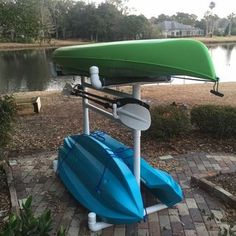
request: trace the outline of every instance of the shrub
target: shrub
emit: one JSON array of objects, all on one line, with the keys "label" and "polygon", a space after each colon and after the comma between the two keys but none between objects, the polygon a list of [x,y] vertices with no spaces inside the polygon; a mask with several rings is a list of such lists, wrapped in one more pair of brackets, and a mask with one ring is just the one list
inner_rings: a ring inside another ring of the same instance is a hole
[{"label": "shrub", "polygon": [[[20,212],[20,216],[19,216],[15,214],[11,214],[7,223],[4,228],[3,232],[0,232],[0,236],[15,236],[13,235],[22,236],[32,235],[37,236],[48,236],[50,231],[52,230],[52,221],[50,209],[43,212],[40,216],[36,217],[33,215],[32,208],[31,203],[32,205],[32,197],[30,196],[22,206],[23,208]],[[58,232],[57,235],[60,236],[65,236],[65,231],[62,227]]]},{"label": "shrub", "polygon": [[209,134],[212,136],[220,138],[236,136],[236,108],[235,108],[228,106],[206,105],[202,105],[196,107],[191,110],[191,123],[197,127],[201,132]]},{"label": "shrub", "polygon": [[151,110],[152,122],[150,129],[148,130],[146,134],[156,138],[162,139],[163,140],[167,140],[175,136],[177,136],[185,133],[189,130],[190,126],[190,120],[186,110],[178,106],[174,105],[168,105],[166,106],[160,106],[156,107]]},{"label": "shrub", "polygon": [[0,97],[0,150],[6,146],[9,142],[11,138],[12,127],[12,123],[15,115],[16,113],[16,107],[14,99],[12,96],[6,96]]}]

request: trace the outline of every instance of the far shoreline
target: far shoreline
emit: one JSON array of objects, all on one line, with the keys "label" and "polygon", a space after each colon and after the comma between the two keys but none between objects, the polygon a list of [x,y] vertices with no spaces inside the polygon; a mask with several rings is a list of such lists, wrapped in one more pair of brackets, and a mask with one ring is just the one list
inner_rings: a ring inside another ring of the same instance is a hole
[{"label": "far shoreline", "polygon": [[[85,44],[94,43],[90,41],[72,40],[57,40],[53,39],[50,43],[41,43],[43,44],[37,43],[0,43],[0,51],[16,50],[35,49],[42,49],[46,48],[48,49],[52,48],[56,48],[64,46],[68,46]],[[236,43],[236,36],[228,36],[222,37],[216,36],[214,37],[204,37],[186,38],[183,39],[194,39],[202,42],[207,45],[216,44]]]}]

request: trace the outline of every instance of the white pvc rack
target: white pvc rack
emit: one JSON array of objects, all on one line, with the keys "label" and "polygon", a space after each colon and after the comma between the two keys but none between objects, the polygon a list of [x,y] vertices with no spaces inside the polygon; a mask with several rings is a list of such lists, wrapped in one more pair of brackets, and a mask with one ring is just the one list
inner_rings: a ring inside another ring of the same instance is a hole
[{"label": "white pvc rack", "polygon": [[[85,91],[89,88],[93,89],[109,94],[119,97],[130,97],[141,100],[141,84],[137,83],[132,86],[132,94],[130,94],[107,88],[102,88],[98,73],[99,71],[97,67],[94,66],[90,68],[90,78],[91,84],[87,83],[83,77],[81,82],[83,87]],[[90,134],[89,119],[89,111],[90,109],[103,115],[115,121],[119,121],[117,117],[114,116],[114,113],[111,113],[92,104],[90,104],[86,98],[82,98],[83,104],[83,132],[88,135]],[[134,164],[134,168],[133,172],[139,186],[140,186],[140,167],[141,151],[140,153],[141,147],[141,130],[133,129],[133,140],[134,158],[133,156]],[[105,228],[112,226],[113,225],[103,222],[96,222],[96,215],[93,211],[88,214],[88,226],[91,231],[98,231]],[[167,206],[163,204],[156,204],[156,205],[148,207],[144,210],[144,215],[153,213],[167,208]]]}]

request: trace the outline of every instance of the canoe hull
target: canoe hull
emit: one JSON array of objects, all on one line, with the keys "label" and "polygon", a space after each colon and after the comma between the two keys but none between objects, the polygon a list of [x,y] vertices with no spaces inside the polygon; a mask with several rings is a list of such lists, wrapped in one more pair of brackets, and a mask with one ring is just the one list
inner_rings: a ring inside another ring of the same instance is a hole
[{"label": "canoe hull", "polygon": [[153,82],[158,81],[162,82],[167,81],[174,75],[185,76],[191,76],[207,80],[214,81],[216,80],[216,75],[208,50],[203,43],[193,40],[179,39],[169,40],[143,40],[93,44],[60,48],[55,51],[53,55],[54,61],[61,66],[66,73],[71,74],[76,74],[84,76],[89,76],[89,69],[91,66],[95,66],[99,67],[100,75],[105,85],[109,85],[121,83],[134,82]]},{"label": "canoe hull", "polygon": [[58,174],[67,188],[76,199],[89,210],[94,212],[101,217],[103,221],[110,223],[121,224],[126,224],[140,221],[143,217],[143,204],[141,195],[136,181],[132,173],[122,161],[115,157],[115,154],[103,144],[91,137],[86,135],[78,135],[65,138],[63,146],[59,148],[58,169]]}]

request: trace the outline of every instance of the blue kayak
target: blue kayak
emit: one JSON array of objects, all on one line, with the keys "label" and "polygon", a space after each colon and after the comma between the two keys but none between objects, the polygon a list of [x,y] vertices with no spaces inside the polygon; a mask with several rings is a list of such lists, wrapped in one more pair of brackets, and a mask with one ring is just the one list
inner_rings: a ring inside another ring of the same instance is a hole
[{"label": "blue kayak", "polygon": [[[172,176],[167,173],[167,172],[160,170],[155,169],[151,166],[142,158],[141,161],[141,180],[146,187],[163,203],[169,207],[174,205],[183,200],[183,194],[181,189],[178,183],[176,183]],[[133,155],[134,151],[130,148],[110,136],[104,132],[100,131],[96,131],[90,135],[103,143],[113,151],[119,158],[123,160],[130,169],[133,170]]]},{"label": "blue kayak", "polygon": [[141,221],[144,216],[144,212],[143,203],[139,187],[133,174],[124,162],[109,148],[104,144],[91,136],[85,135],[76,135],[65,138],[63,146],[59,148],[58,167],[57,171],[64,184],[74,197],[86,208],[100,216],[103,221],[115,224],[126,224]]}]

